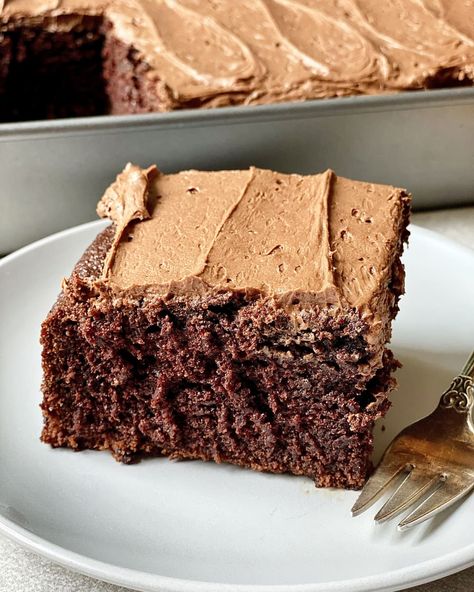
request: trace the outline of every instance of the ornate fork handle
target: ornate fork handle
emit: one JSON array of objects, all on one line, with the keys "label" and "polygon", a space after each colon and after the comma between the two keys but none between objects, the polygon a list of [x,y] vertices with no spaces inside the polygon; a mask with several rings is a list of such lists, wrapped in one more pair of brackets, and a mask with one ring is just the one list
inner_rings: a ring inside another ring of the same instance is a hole
[{"label": "ornate fork handle", "polygon": [[441,397],[439,406],[444,409],[453,408],[456,412],[464,414],[469,412],[474,406],[474,352],[472,352],[465,365],[458,376],[454,378],[450,386]]}]

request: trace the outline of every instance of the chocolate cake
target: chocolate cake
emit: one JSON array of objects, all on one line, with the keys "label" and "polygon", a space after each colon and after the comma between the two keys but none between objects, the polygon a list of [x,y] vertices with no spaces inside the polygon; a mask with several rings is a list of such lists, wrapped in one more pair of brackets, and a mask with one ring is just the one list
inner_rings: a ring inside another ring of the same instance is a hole
[{"label": "chocolate cake", "polygon": [[44,443],[76,449],[108,449],[118,461],[132,462],[144,456],[165,455],[175,459],[198,459],[232,463],[257,470],[308,476],[319,486],[360,488],[370,469],[374,421],[389,409],[388,393],[396,385],[391,372],[399,365],[386,346],[405,280],[400,256],[407,233],[410,197],[401,189],[344,179],[329,171],[313,176],[288,175],[260,169],[213,172],[187,171],[166,176],[153,167],[145,170],[129,164],[100,200],[97,212],[112,221],[90,246],[63,285],[60,296],[42,326]]},{"label": "chocolate cake", "polygon": [[81,0],[0,0],[0,117],[1,121],[113,113],[139,113],[186,108],[265,103],[460,85],[472,85],[474,78],[474,5],[465,0],[277,0]]}]

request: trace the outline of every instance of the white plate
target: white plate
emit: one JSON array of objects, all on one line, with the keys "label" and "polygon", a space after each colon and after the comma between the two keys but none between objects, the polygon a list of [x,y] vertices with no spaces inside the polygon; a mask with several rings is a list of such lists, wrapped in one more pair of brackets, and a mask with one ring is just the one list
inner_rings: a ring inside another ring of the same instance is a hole
[{"label": "white plate", "polygon": [[[60,281],[104,223],[88,224],[38,242],[4,259],[0,264],[0,530],[24,546],[70,568],[95,577],[142,590],[178,591],[279,590],[355,592],[398,589],[440,577],[474,563],[473,495],[453,511],[407,533],[397,533],[394,522],[375,527],[369,514],[353,520],[349,511],[357,493],[316,489],[308,479],[264,474],[211,463],[191,462],[174,463],[164,459],[148,460],[133,466],[119,465],[106,453],[53,450],[40,443],[40,350],[38,342],[39,325],[55,299]],[[378,450],[404,425],[429,412],[467,356],[474,342],[474,254],[430,232],[414,227],[405,259],[408,274],[407,289],[395,327],[393,348],[405,367],[398,374],[400,386],[394,407],[377,436]]]}]

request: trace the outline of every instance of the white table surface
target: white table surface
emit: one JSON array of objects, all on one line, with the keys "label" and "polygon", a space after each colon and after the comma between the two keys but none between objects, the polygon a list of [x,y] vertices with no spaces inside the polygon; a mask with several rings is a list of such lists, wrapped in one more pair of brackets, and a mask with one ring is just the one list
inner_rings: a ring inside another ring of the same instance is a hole
[{"label": "white table surface", "polygon": [[[100,582],[84,576],[78,575],[20,548],[0,535],[0,592],[124,592],[123,588]],[[474,207],[418,213],[413,216],[413,222],[441,233],[448,237],[474,249]],[[412,592],[474,592],[474,567],[436,582],[412,588]]]}]

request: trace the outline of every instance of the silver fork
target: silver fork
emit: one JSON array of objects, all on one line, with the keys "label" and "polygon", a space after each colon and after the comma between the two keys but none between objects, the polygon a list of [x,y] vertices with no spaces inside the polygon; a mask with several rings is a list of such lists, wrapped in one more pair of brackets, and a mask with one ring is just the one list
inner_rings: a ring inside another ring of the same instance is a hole
[{"label": "silver fork", "polygon": [[446,509],[474,489],[474,351],[468,360],[459,375],[455,377],[447,391],[443,393],[437,408],[428,416],[402,430],[389,445],[375,471],[366,483],[352,509],[352,515],[356,516],[363,512],[379,499],[384,493],[396,487],[394,492],[374,517],[376,522],[382,522],[398,515],[416,504],[415,508],[398,524],[398,530],[405,530],[430,518]]}]

